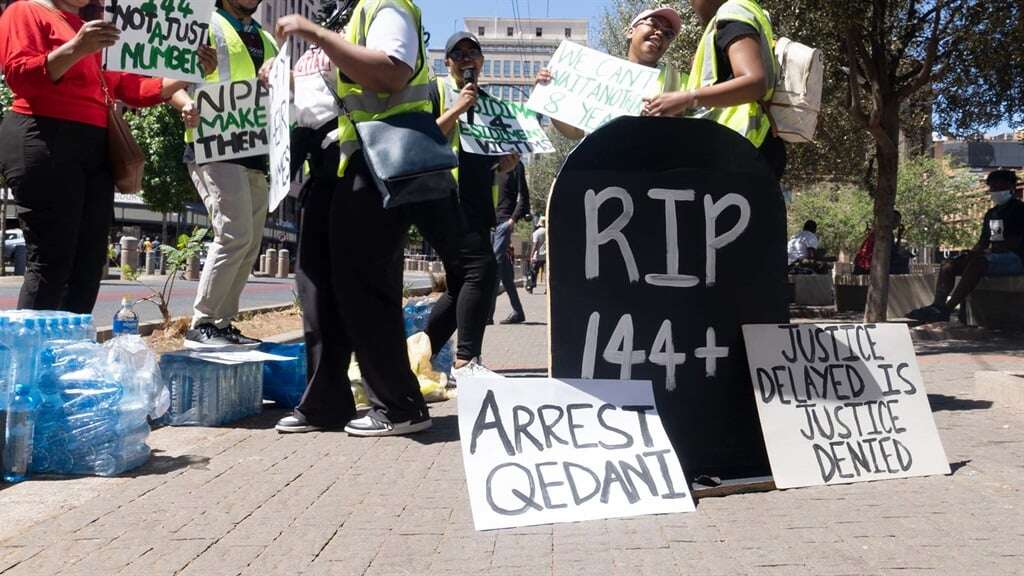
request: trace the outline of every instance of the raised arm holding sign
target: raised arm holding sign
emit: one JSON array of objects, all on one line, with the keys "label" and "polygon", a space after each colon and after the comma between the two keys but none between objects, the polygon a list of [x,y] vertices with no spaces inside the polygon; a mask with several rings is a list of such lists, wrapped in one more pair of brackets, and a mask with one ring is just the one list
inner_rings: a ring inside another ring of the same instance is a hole
[{"label": "raised arm holding sign", "polygon": [[105,20],[113,23],[121,33],[117,42],[106,51],[106,66],[108,70],[132,72],[149,76],[158,76],[194,82],[200,82],[205,74],[196,50],[208,41],[209,20],[214,8],[214,0],[109,0],[105,8]]}]

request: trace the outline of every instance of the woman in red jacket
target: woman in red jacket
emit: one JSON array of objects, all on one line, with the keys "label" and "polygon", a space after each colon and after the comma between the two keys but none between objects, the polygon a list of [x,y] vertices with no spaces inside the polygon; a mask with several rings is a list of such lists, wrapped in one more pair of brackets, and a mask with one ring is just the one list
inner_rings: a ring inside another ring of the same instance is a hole
[{"label": "woman in red jacket", "polygon": [[91,313],[98,293],[112,219],[114,186],[107,156],[108,99],[119,100],[136,107],[152,106],[163,102],[187,83],[101,70],[101,51],[116,42],[119,32],[113,24],[96,21],[84,22],[77,14],[90,0],[19,0],[8,7],[0,18],[0,67],[16,99],[0,126],[0,173],[12,189],[26,243],[28,264],[17,307],[33,309],[60,309],[80,313]]}]

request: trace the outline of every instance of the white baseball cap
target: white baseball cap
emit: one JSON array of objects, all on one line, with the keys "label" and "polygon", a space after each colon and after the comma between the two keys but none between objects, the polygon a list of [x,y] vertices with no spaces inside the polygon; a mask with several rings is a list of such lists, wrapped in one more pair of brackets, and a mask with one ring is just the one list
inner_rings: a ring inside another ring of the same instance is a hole
[{"label": "white baseball cap", "polygon": [[634,28],[640,21],[653,16],[660,16],[669,22],[674,32],[678,37],[682,28],[682,19],[676,10],[670,7],[661,7],[659,8],[646,10],[637,15],[631,22],[630,29]]}]

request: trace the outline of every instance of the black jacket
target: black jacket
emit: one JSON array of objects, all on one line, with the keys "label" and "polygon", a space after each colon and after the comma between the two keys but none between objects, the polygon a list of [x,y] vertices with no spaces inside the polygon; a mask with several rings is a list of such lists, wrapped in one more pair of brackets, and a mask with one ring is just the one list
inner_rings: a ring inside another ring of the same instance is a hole
[{"label": "black jacket", "polygon": [[521,220],[528,220],[531,213],[530,204],[530,195],[524,165],[520,161],[512,171],[508,173],[500,189],[496,212],[497,220],[499,224],[510,219]]}]

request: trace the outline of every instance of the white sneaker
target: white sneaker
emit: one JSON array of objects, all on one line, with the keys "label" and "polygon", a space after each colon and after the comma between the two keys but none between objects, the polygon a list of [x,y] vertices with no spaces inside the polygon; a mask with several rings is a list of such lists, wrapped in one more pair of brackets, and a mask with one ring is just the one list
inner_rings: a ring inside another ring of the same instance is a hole
[{"label": "white sneaker", "polygon": [[428,417],[394,423],[378,420],[369,415],[350,421],[344,429],[349,435],[363,437],[397,436],[415,433],[429,429],[432,425],[432,420]]},{"label": "white sneaker", "polygon": [[487,368],[483,365],[479,357],[471,360],[465,365],[459,368],[453,367],[449,375],[448,384],[449,387],[456,386],[459,379],[466,377],[495,378],[504,378],[503,376]]}]

